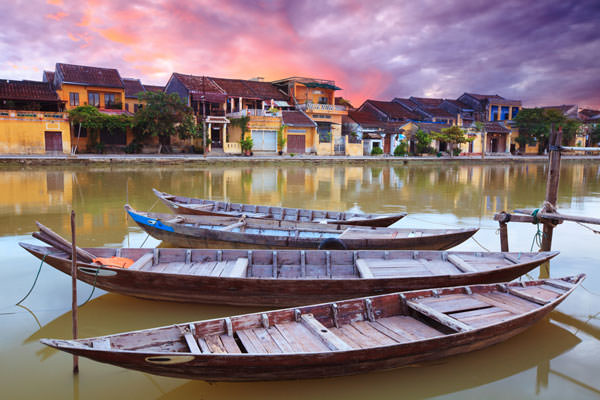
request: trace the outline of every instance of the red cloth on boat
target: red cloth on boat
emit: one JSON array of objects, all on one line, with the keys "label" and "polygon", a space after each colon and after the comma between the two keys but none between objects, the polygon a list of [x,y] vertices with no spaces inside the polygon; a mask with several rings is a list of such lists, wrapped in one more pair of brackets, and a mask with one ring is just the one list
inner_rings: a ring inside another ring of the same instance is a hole
[{"label": "red cloth on boat", "polygon": [[123,268],[127,268],[131,266],[134,262],[134,260],[128,258],[120,257],[115,257],[103,258],[99,257],[99,258],[92,259],[94,263],[98,263],[104,266],[109,266]]}]

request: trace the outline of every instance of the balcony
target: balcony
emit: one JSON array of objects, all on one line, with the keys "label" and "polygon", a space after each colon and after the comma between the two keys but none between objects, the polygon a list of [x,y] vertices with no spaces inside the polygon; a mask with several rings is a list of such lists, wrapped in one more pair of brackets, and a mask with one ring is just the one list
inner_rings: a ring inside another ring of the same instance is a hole
[{"label": "balcony", "polygon": [[342,112],[346,111],[346,107],[344,106],[328,104],[308,103],[303,104],[298,104],[297,106],[299,109],[307,111],[326,112],[340,111]]},{"label": "balcony", "polygon": [[226,116],[232,118],[239,118],[247,116],[262,117],[270,117],[281,118],[282,112],[279,110],[275,112],[272,112],[268,110],[258,109],[246,109],[237,112],[227,113]]}]

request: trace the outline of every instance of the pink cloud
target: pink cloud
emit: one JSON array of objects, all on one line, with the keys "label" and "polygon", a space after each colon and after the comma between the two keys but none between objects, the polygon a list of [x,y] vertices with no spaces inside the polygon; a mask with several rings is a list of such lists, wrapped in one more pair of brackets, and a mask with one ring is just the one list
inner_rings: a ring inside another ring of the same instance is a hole
[{"label": "pink cloud", "polygon": [[[280,79],[292,75],[305,75],[334,80],[343,90],[338,93],[359,105],[366,98],[388,99],[436,93],[443,97],[456,98],[465,91],[498,93],[506,97],[521,99],[528,105],[548,103],[578,103],[600,106],[600,83],[599,70],[600,34],[594,27],[599,8],[593,0],[582,0],[574,3],[550,0],[542,7],[534,2],[525,5],[517,0],[506,0],[493,8],[462,0],[448,4],[430,0],[413,3],[399,3],[382,0],[325,2],[316,1],[290,2],[281,0],[250,2],[242,0],[222,1],[216,6],[209,0],[187,2],[160,0],[136,4],[114,0],[49,0],[44,4],[3,2],[0,9],[6,20],[5,39],[0,45],[0,74],[15,75],[9,63],[30,66],[19,78],[38,79],[32,68],[52,69],[57,61],[119,68],[122,76],[139,77],[148,83],[165,84],[172,71],[224,77]],[[550,43],[547,38],[555,32],[562,34]],[[31,42],[32,34],[40,39]]]}]

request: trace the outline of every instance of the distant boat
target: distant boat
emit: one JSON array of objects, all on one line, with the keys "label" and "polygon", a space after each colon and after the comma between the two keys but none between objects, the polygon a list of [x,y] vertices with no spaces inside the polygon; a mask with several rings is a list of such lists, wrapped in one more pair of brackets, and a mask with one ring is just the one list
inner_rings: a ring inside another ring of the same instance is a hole
[{"label": "distant boat", "polygon": [[478,350],[506,340],[522,332],[546,316],[574,290],[585,277],[579,276],[518,283],[476,285],[388,294],[301,307],[194,322],[112,335],[75,340],[41,339],[42,344],[97,361],[153,374],[189,379],[213,381],[255,381],[320,378],[356,374],[420,363]]},{"label": "distant boat", "polygon": [[444,250],[459,244],[471,237],[479,229],[403,229],[372,227],[350,227],[340,224],[319,224],[282,220],[212,216],[179,215],[139,212],[127,205],[125,209],[133,220],[150,235],[175,247],[194,248],[207,247],[207,242],[228,243],[237,247],[241,244],[252,247],[283,248],[318,248],[359,250],[382,249]]},{"label": "distant boat", "polygon": [[[509,281],[520,276],[556,256],[559,252],[527,253],[487,253],[427,251],[390,251],[376,250],[362,251],[288,250],[224,250],[202,249],[87,248],[78,259],[78,279],[106,291],[152,299],[187,302],[226,304],[232,305],[283,306],[299,305],[406,290]],[[72,264],[67,246],[46,247],[20,243],[21,247],[53,267],[70,275]],[[99,256],[110,261],[112,257],[130,258],[133,264],[127,268],[96,264],[91,261]],[[34,236],[51,243],[41,232]]]},{"label": "distant boat", "polygon": [[253,205],[177,196],[153,189],[154,194],[166,205],[177,214],[206,215],[241,217],[243,215],[254,218],[281,220],[301,222],[311,222],[366,226],[387,227],[407,215],[406,213],[382,214],[369,214],[353,212],[342,212],[319,210],[304,209],[262,205]]}]

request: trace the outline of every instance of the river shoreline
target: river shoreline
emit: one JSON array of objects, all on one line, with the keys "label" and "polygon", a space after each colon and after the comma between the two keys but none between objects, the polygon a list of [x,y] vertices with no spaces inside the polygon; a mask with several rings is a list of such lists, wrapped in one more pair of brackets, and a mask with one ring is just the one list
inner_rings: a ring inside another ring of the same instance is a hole
[{"label": "river shoreline", "polygon": [[[343,156],[326,156],[304,155],[289,156],[267,155],[257,155],[249,157],[239,156],[207,156],[192,154],[178,154],[168,155],[150,154],[138,155],[109,154],[103,155],[85,154],[83,155],[0,155],[0,166],[31,165],[77,165],[100,164],[130,164],[135,163],[168,165],[185,164],[204,164],[208,165],[221,164],[239,164],[286,163],[333,164],[341,163],[352,164],[357,163],[361,164],[366,163],[399,164],[398,165],[441,162],[446,163],[488,163],[507,162],[514,163],[547,162],[547,155],[507,156],[487,156],[483,159],[479,156],[435,157],[425,157],[361,156],[357,157]],[[600,155],[563,155],[562,160],[593,161],[600,160]]]}]

